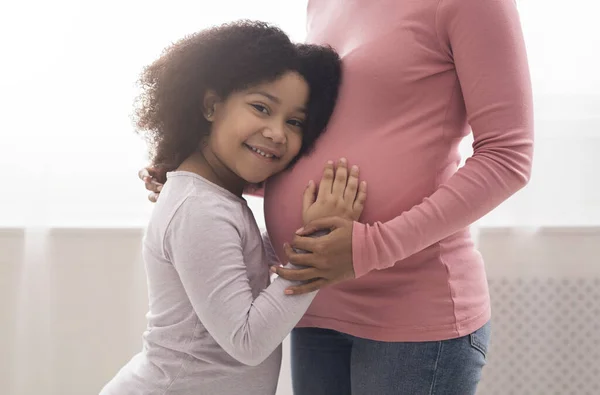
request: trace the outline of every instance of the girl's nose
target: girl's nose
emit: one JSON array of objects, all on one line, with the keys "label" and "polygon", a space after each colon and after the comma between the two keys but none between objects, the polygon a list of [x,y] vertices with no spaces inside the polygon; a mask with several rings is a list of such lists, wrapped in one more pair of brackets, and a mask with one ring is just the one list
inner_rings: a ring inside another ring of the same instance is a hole
[{"label": "girl's nose", "polygon": [[269,139],[278,144],[282,144],[286,142],[286,138],[284,130],[280,127],[276,127],[272,126],[274,127],[268,127],[264,129],[262,133],[264,137]]}]

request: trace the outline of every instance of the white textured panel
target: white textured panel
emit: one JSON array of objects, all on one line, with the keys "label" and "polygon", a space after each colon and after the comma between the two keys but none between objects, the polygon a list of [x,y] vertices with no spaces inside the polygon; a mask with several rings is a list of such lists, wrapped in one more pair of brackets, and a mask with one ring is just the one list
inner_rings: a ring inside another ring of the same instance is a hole
[{"label": "white textured panel", "polygon": [[565,279],[544,278],[524,279],[497,278],[489,281],[493,308],[493,326],[492,343],[487,366],[484,371],[484,376],[478,395],[547,395],[551,394],[564,395],[600,395],[600,276],[593,278]]},{"label": "white textured panel", "polygon": [[492,305],[492,337],[488,361],[478,395],[599,395],[600,390],[600,232],[597,228],[514,230],[481,230],[480,249],[486,261]]}]

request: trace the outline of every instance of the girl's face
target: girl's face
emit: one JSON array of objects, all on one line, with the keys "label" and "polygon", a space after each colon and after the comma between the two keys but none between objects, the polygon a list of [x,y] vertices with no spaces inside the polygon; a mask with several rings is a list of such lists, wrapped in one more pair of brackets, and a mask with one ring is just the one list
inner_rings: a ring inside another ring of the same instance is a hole
[{"label": "girl's face", "polygon": [[207,119],[213,123],[204,154],[213,158],[211,166],[222,167],[216,171],[231,173],[229,177],[238,177],[240,182],[249,183],[260,183],[272,175],[285,169],[298,153],[302,144],[302,129],[306,116],[305,109],[309,94],[309,87],[305,80],[296,72],[288,72],[275,81],[254,86],[245,90],[233,93],[224,101],[219,101],[209,94],[205,97],[205,106],[207,110]]}]

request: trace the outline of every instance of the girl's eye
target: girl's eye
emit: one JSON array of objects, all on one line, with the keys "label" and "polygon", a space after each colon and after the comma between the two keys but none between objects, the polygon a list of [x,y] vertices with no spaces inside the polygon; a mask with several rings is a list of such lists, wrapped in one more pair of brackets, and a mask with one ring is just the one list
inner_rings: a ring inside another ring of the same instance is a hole
[{"label": "girl's eye", "polygon": [[265,114],[269,114],[269,112],[268,108],[262,105],[258,104],[251,104],[252,106],[253,107],[258,111]]},{"label": "girl's eye", "polygon": [[305,125],[304,124],[303,122],[298,120],[292,119],[293,120],[289,120],[288,123],[289,124],[296,127],[301,128]]}]

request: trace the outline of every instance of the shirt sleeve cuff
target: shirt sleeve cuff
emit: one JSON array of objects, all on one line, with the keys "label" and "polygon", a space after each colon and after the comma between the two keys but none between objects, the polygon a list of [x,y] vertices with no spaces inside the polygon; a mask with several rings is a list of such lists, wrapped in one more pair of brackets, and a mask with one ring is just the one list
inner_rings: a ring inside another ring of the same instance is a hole
[{"label": "shirt sleeve cuff", "polygon": [[367,257],[366,242],[367,225],[355,221],[353,224],[352,235],[352,251],[353,265],[356,279],[363,276],[375,268],[370,263]]}]

